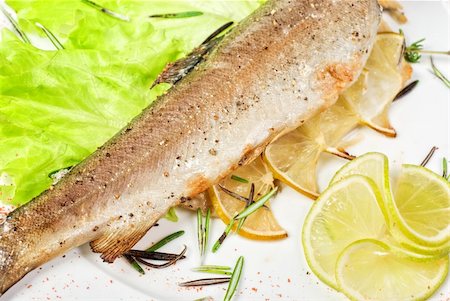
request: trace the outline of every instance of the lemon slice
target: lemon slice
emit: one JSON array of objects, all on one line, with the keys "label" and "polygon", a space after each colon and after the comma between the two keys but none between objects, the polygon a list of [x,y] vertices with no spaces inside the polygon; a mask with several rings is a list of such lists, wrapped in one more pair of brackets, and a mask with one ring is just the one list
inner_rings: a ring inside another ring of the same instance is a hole
[{"label": "lemon slice", "polygon": [[275,178],[279,179],[297,191],[313,198],[317,198],[316,167],[320,154],[325,151],[331,146],[335,145],[352,129],[357,125],[357,118],[346,107],[339,99],[336,104],[323,112],[315,116],[302,126],[287,134],[281,137],[267,146],[264,154],[264,158],[273,173]]},{"label": "lemon slice", "polygon": [[379,33],[377,37],[375,44],[365,68],[356,82],[341,95],[336,104],[312,118],[300,127],[271,143],[266,149],[264,158],[275,177],[298,191],[312,198],[318,198],[316,178],[316,166],[321,154],[327,152],[350,159],[351,157],[342,150],[335,147],[343,137],[360,123],[366,125],[389,136],[395,136],[396,132],[389,123],[388,112],[390,104],[411,74],[405,71],[407,67],[402,58],[402,50],[404,39],[402,35],[394,33]]},{"label": "lemon slice", "polygon": [[392,214],[397,221],[399,229],[411,240],[419,244],[423,244],[429,246],[438,246],[446,244],[450,241],[450,183],[440,176],[421,166],[407,165],[403,165],[400,177],[397,184],[394,197],[395,203],[391,207]]},{"label": "lemon slice", "polygon": [[404,41],[403,35],[395,33],[379,33],[376,38],[372,51],[365,66],[364,70],[354,85],[353,85],[342,94],[343,98],[353,112],[357,115],[360,122],[388,136],[396,137],[396,133],[390,124],[388,117],[388,112],[391,102],[402,88],[406,79],[403,77],[402,52]]},{"label": "lemon slice", "polygon": [[373,181],[366,177],[358,175],[352,175],[328,187],[321,195],[314,204],[306,217],[303,228],[302,241],[308,265],[322,281],[337,289],[337,283],[335,277],[335,267],[338,257],[347,246],[357,240],[368,238],[377,239],[386,235],[387,227],[384,214],[381,209],[383,205],[381,194]]},{"label": "lemon slice", "polygon": [[[240,167],[229,176],[220,182],[220,185],[231,191],[248,199],[252,182],[255,186],[254,200],[257,200],[271,190],[274,186],[272,174],[268,169],[262,159],[259,157],[252,162],[246,165]],[[260,240],[270,240],[279,239],[287,237],[287,233],[279,224],[271,211],[269,202],[267,202],[265,207],[262,207],[248,216],[239,232],[239,234],[248,238]],[[237,199],[224,192],[218,185],[215,185],[208,190],[216,214],[221,218],[224,223],[228,224],[230,220],[245,208],[245,202]]]},{"label": "lemon slice", "polygon": [[[420,179],[415,178],[409,173],[403,173],[399,180],[403,191],[407,186],[409,190],[406,196],[404,192],[397,190],[396,197],[393,198],[389,177],[389,168],[388,158],[384,155],[380,153],[372,152],[363,155],[344,165],[335,175],[330,182],[330,185],[348,176],[357,174],[369,177],[374,181],[381,192],[384,202],[384,207],[388,217],[390,233],[383,240],[393,245],[396,244],[413,252],[412,254],[417,253],[418,259],[421,255],[427,255],[439,257],[447,255],[450,249],[450,243],[447,238],[443,243],[434,245],[428,236],[415,237],[411,232],[415,230],[408,225],[408,220],[405,220],[403,216],[404,212],[409,218],[409,223],[413,225],[417,222],[430,223],[424,227],[434,226],[443,237],[448,237],[449,217],[449,206],[448,183],[442,178],[424,168],[407,165],[410,170],[414,170],[411,174],[416,174]],[[414,199],[414,202],[406,202],[407,195],[420,196],[420,199]],[[430,185],[429,191],[423,190],[425,184]],[[428,197],[436,193],[439,198]],[[397,204],[403,204],[402,207],[397,207]],[[418,194],[415,194],[418,190],[422,191]],[[415,184],[406,184],[410,181]],[[394,238],[390,237],[391,234]]]},{"label": "lemon slice", "polygon": [[399,257],[397,253],[392,252],[389,246],[377,240],[365,239],[350,244],[341,254],[336,265],[336,277],[340,290],[352,300],[422,300],[431,296],[444,281],[448,272],[448,257],[422,262],[415,261],[404,257]]}]

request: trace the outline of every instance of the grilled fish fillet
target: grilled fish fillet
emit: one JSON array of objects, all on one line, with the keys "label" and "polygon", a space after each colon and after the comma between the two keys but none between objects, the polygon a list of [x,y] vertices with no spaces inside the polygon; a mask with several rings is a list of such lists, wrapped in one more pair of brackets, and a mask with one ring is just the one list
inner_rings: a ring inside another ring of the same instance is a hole
[{"label": "grilled fish fillet", "polygon": [[228,174],[235,168],[259,155],[267,144],[277,136],[300,125],[312,115],[334,103],[339,93],[351,84],[358,76],[370,51],[380,19],[380,9],[376,0],[270,0],[230,32],[202,63],[150,106],[107,143],[77,166],[56,185],[27,204],[13,211],[0,228],[0,292],[3,293],[31,270],[74,247],[90,241],[93,251],[102,253],[103,260],[110,262],[131,248],[168,209],[202,192]]}]

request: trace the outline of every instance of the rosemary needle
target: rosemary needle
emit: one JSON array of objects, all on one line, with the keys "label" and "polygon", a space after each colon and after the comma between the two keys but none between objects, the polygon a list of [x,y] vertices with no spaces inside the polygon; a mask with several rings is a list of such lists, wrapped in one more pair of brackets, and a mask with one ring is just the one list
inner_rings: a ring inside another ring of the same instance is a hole
[{"label": "rosemary needle", "polygon": [[247,179],[240,177],[236,175],[231,175],[231,179],[242,183],[249,183],[249,181]]},{"label": "rosemary needle", "polygon": [[449,180],[450,176],[450,174],[448,174],[448,165],[447,160],[444,156],[443,161],[443,173],[442,177],[447,180]]},{"label": "rosemary needle", "polygon": [[94,2],[90,0],[81,0],[81,2],[86,4],[109,16],[122,21],[128,22],[130,21],[130,17],[115,12],[109,9],[105,8]]},{"label": "rosemary needle", "polygon": [[230,281],[230,277],[224,277],[220,278],[208,278],[182,282],[177,285],[184,287],[203,286],[219,284],[226,283]]},{"label": "rosemary needle", "polygon": [[226,238],[230,232],[235,221],[234,217],[233,219],[231,219],[225,230],[213,246],[212,251],[214,253],[219,249],[223,242]]},{"label": "rosemary needle", "polygon": [[42,29],[42,30],[57,50],[60,50],[65,49],[64,47],[54,35],[51,31],[46,28],[45,26],[38,22],[36,22],[35,25],[40,28]]},{"label": "rosemary needle", "polygon": [[211,265],[204,265],[191,269],[194,271],[200,271],[209,269],[224,270],[231,270],[231,267],[227,266]]},{"label": "rosemary needle", "polygon": [[246,208],[240,213],[237,215],[235,219],[240,219],[244,218],[248,216],[264,205],[277,191],[278,189],[278,187],[276,187],[270,191],[262,197],[257,201],[252,204]]},{"label": "rosemary needle", "polygon": [[203,228],[203,218],[201,208],[197,209],[197,236],[198,240],[199,252],[202,257],[203,254],[203,249],[204,245],[203,241],[204,237]]},{"label": "rosemary needle", "polygon": [[22,40],[24,42],[28,44],[32,44],[31,43],[29,39],[25,33],[21,30],[18,24],[10,14],[0,5],[0,9],[2,12],[6,17],[13,27],[14,30],[19,36]]},{"label": "rosemary needle", "polygon": [[432,68],[433,74],[443,82],[447,87],[448,88],[450,88],[450,82],[442,73],[435,65],[433,59],[433,57],[430,57],[430,60]]},{"label": "rosemary needle", "polygon": [[[246,208],[252,204],[254,203],[254,196],[255,186],[253,182],[251,185],[250,194],[249,192],[248,202],[246,204]],[[240,233],[239,232],[244,223],[246,219],[247,218],[242,218],[241,220],[240,218],[236,231],[236,233]]]},{"label": "rosemary needle", "polygon": [[144,269],[139,265],[139,264],[133,257],[128,255],[124,255],[124,257],[130,264],[133,268],[141,274],[144,275],[145,273]]},{"label": "rosemary needle", "polygon": [[155,251],[159,249],[168,243],[177,238],[181,236],[186,232],[182,230],[179,231],[175,232],[165,237],[147,249],[146,248],[146,252],[151,252]]},{"label": "rosemary needle", "polygon": [[424,159],[421,163],[420,166],[425,167],[428,163],[429,161],[432,157],[434,153],[438,148],[439,147],[433,146],[430,150],[426,157]]},{"label": "rosemary needle", "polygon": [[415,80],[407,85],[397,94],[393,100],[393,101],[397,101],[397,100],[411,92],[417,85],[419,82],[419,80]]},{"label": "rosemary needle", "polygon": [[203,241],[202,251],[203,251],[202,255],[204,255],[205,251],[206,250],[209,236],[210,228],[210,220],[211,210],[208,208],[205,220],[203,231],[203,238],[202,243]]},{"label": "rosemary needle", "polygon": [[151,15],[148,17],[153,18],[164,18],[168,19],[175,18],[187,18],[199,16],[203,15],[203,12],[199,11],[187,11],[185,12],[173,13],[161,14],[157,14]]},{"label": "rosemary needle", "polygon": [[241,255],[238,259],[233,271],[233,273],[231,277],[229,285],[223,300],[227,301],[231,300],[236,290],[240,280],[244,263],[244,257]]}]

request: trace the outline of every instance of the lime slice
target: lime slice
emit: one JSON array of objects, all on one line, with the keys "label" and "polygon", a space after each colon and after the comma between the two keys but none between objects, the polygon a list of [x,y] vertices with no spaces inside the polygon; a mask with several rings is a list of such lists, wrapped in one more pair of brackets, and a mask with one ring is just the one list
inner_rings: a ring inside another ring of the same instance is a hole
[{"label": "lime slice", "polygon": [[389,209],[397,222],[401,232],[411,240],[419,244],[433,247],[448,244],[450,240],[450,183],[440,176],[425,168],[420,166],[410,165],[403,165],[400,176],[395,191],[394,203]]},{"label": "lime slice", "polygon": [[[384,154],[372,152],[361,156],[346,164],[335,175],[329,183],[333,183],[349,175],[359,174],[371,178],[383,193],[384,207],[388,214],[390,232],[396,238],[386,237],[385,241],[391,244],[396,242],[402,247],[419,254],[438,256],[446,256],[450,249],[449,233],[450,209],[449,183],[439,176],[424,168],[411,165],[407,165],[403,167],[395,197],[393,198],[390,185],[388,159]],[[427,235],[430,229],[434,229],[436,237],[441,236],[440,240]],[[421,225],[428,230],[422,229]]]},{"label": "lime slice", "polygon": [[421,262],[412,260],[410,258],[400,257],[390,249],[390,247],[380,241],[369,239],[365,239],[350,244],[340,255],[336,265],[336,277],[340,290],[352,300],[422,300],[428,298],[436,291],[446,278],[448,271],[448,257]]},{"label": "lime slice", "polygon": [[332,287],[337,288],[335,276],[335,267],[338,257],[349,244],[357,240],[368,238],[378,239],[386,235],[387,227],[384,214],[380,208],[383,204],[381,194],[373,181],[366,177],[358,175],[352,175],[328,187],[320,196],[307,215],[303,228],[302,241],[307,262],[315,274],[324,282]]}]

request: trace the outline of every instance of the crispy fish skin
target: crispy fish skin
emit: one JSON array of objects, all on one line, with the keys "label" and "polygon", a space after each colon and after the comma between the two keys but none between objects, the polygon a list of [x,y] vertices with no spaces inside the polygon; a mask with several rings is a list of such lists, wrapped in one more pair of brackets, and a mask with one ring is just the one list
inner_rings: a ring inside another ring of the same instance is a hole
[{"label": "crispy fish skin", "polygon": [[0,229],[0,293],[4,292],[31,270],[70,249],[90,241],[93,251],[102,253],[103,260],[110,262],[132,247],[169,208],[205,190],[237,167],[259,155],[266,145],[277,136],[301,124],[315,113],[333,104],[341,91],[350,85],[358,76],[370,51],[380,19],[380,10],[376,0],[270,0],[230,32],[204,62],[145,110],[112,139],[77,166],[56,185],[27,204],[11,213]]}]

